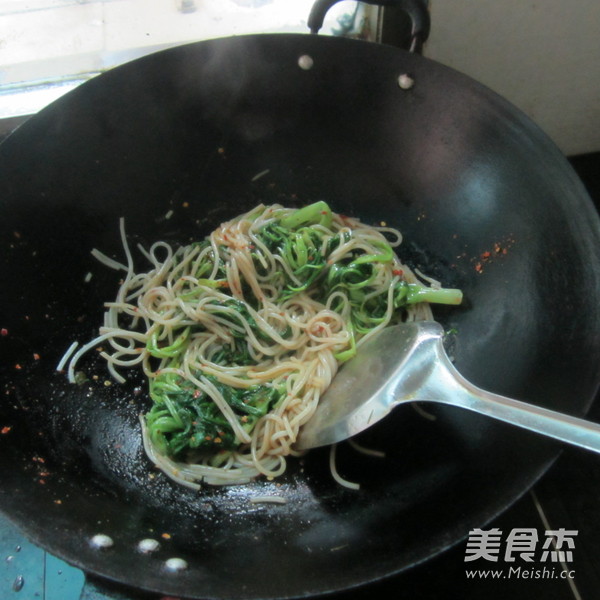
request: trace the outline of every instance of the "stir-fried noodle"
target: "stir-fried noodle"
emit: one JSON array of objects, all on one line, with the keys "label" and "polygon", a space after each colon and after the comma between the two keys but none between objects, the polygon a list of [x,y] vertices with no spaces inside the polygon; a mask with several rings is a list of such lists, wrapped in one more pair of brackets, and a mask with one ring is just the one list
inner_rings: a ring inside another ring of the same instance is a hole
[{"label": "stir-fried noodle", "polygon": [[161,241],[142,251],[151,267],[138,273],[121,224],[126,263],[111,265],[126,272],[115,300],[107,303],[104,323],[97,338],[80,348],[70,359],[68,370],[70,381],[75,381],[77,360],[86,352],[100,344],[111,349],[101,352],[113,377],[123,383],[122,368],[140,367],[148,379],[152,407],[141,419],[145,451],[153,462],[172,479],[194,488],[200,480],[210,484],[229,484],[249,481],[260,474],[274,479],[286,470],[286,457],[298,453],[292,448],[302,424],[307,423],[341,363],[351,358],[366,339],[392,322],[431,318],[429,302],[460,303],[460,291],[443,289],[430,279],[422,283],[392,250],[401,243],[401,234],[392,228],[368,226],[355,219],[333,213],[323,201],[300,209],[260,205],[249,212],[221,225],[205,240],[177,249]]}]

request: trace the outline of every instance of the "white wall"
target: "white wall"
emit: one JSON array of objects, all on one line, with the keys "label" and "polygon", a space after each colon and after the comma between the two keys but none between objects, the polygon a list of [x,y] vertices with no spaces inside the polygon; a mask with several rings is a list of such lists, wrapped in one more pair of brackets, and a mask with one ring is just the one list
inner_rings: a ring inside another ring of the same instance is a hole
[{"label": "white wall", "polygon": [[483,83],[509,100],[532,118],[557,144],[564,153],[570,155],[600,150],[600,0],[430,0],[432,31],[424,52],[427,56],[464,73]]}]

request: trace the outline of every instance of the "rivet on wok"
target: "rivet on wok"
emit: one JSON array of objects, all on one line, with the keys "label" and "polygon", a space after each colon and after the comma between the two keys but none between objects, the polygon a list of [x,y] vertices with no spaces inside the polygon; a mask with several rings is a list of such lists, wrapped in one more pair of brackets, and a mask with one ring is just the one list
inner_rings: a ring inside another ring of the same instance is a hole
[{"label": "rivet on wok", "polygon": [[114,543],[113,540],[108,536],[104,534],[97,534],[91,538],[90,544],[95,548],[102,549],[113,547]]},{"label": "rivet on wok", "polygon": [[166,569],[172,572],[177,572],[185,570],[188,566],[187,562],[180,558],[171,558],[165,561],[165,565]]},{"label": "rivet on wok", "polygon": [[154,552],[160,548],[160,544],[157,540],[149,538],[145,538],[139,542],[137,547],[140,552],[147,554]]},{"label": "rivet on wok", "polygon": [[407,74],[401,74],[398,78],[398,84],[401,89],[406,90],[410,89],[414,86],[415,80]]},{"label": "rivet on wok", "polygon": [[312,57],[306,54],[299,57],[298,62],[299,67],[304,70],[309,70],[313,67],[314,63],[314,61]]}]

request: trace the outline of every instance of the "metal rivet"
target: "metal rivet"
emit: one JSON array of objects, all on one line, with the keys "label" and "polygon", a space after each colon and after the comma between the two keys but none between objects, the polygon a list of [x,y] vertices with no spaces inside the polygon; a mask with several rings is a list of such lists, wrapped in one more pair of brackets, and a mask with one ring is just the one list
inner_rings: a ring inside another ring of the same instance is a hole
[{"label": "metal rivet", "polygon": [[151,553],[156,551],[160,548],[160,544],[157,540],[149,538],[145,538],[139,542],[137,547],[139,551],[145,554]]},{"label": "metal rivet", "polygon": [[104,534],[97,534],[92,537],[90,542],[92,546],[99,549],[111,548],[114,544],[113,540],[108,536]]},{"label": "metal rivet", "polygon": [[165,566],[167,570],[174,572],[178,572],[187,569],[188,565],[186,561],[180,558],[170,558],[165,562]]},{"label": "metal rivet", "polygon": [[309,55],[306,55],[306,54],[299,57],[298,62],[299,67],[304,70],[309,70],[313,67],[314,63],[314,62],[313,58]]},{"label": "metal rivet", "polygon": [[401,89],[406,90],[410,89],[414,86],[415,80],[407,74],[401,74],[398,78],[398,84]]}]

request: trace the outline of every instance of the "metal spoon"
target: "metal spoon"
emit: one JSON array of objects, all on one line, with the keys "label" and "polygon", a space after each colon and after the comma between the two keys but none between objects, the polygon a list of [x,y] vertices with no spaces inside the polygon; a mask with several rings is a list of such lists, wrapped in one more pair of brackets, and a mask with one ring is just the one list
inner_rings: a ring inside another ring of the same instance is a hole
[{"label": "metal spoon", "polygon": [[295,447],[300,450],[331,444],[347,439],[369,427],[388,415],[393,408],[405,402],[418,401],[429,401],[459,406],[592,451],[600,452],[600,425],[594,423],[485,391],[468,382],[450,362],[442,344],[443,330],[438,323],[430,321],[403,324],[387,328],[360,346],[357,356],[341,368],[323,397],[314,415],[301,429]]}]

